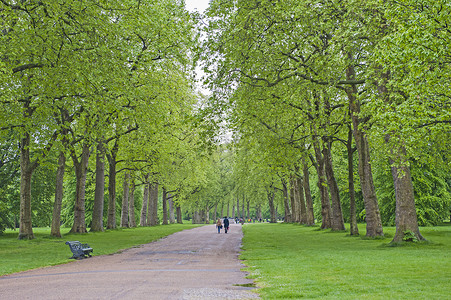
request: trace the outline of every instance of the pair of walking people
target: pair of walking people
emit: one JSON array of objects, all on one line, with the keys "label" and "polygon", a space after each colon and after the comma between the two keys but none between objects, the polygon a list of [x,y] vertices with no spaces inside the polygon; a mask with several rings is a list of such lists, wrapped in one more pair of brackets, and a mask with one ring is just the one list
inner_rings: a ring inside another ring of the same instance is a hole
[{"label": "pair of walking people", "polygon": [[218,219],[217,223],[216,224],[217,230],[218,228],[218,233],[220,233],[220,231],[224,226],[224,228],[226,235],[229,229],[229,219],[226,217],[225,216],[222,223],[221,220],[222,219]]}]

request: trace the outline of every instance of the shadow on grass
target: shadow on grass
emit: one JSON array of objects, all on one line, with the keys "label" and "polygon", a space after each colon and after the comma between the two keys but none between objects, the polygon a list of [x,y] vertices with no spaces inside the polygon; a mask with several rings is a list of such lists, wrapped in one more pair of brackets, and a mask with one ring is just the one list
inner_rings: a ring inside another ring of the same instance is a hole
[{"label": "shadow on grass", "polygon": [[415,248],[434,247],[441,247],[445,246],[445,245],[441,243],[437,243],[430,241],[425,240],[427,241],[420,241],[414,242],[410,241],[396,242],[391,242],[387,244],[382,244],[381,247],[390,248],[402,247],[409,248]]}]

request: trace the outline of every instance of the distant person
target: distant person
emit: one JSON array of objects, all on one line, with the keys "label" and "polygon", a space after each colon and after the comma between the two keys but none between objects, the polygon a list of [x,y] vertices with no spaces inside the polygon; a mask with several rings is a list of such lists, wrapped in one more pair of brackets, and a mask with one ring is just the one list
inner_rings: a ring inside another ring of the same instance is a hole
[{"label": "distant person", "polygon": [[229,229],[229,219],[226,217],[228,216],[224,217],[223,223],[225,232],[227,235],[227,233]]},{"label": "distant person", "polygon": [[218,232],[219,235],[221,229],[222,229],[223,226],[220,218],[218,218],[216,225]]}]

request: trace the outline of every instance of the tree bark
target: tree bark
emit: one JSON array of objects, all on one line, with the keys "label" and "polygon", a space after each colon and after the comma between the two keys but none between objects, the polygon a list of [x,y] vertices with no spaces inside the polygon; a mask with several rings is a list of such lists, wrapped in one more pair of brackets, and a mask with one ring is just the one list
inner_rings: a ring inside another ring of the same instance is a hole
[{"label": "tree bark", "polygon": [[162,190],[162,200],[163,218],[162,225],[168,225],[168,219],[167,202],[167,192],[165,187],[163,187]]},{"label": "tree bark", "polygon": [[[404,241],[422,241],[427,240],[420,234],[418,223],[415,205],[413,184],[411,177],[410,169],[406,164],[405,158],[401,163],[401,166],[397,166],[393,160],[390,160],[392,174],[394,183],[396,202],[396,232],[392,242],[398,243]],[[405,148],[397,150],[401,153],[405,154]]]},{"label": "tree bark", "polygon": [[183,224],[182,215],[182,213],[180,205],[176,204],[176,208],[177,222],[179,224]]},{"label": "tree bark", "polygon": [[133,177],[131,177],[130,182],[129,204],[129,227],[133,227],[132,228],[136,227],[135,207],[135,200],[134,196],[135,190],[135,182]]},{"label": "tree bark", "polygon": [[292,222],[299,223],[300,221],[300,215],[298,212],[299,209],[298,204],[299,204],[298,201],[296,193],[295,178],[294,176],[291,176],[290,181],[290,194],[289,192],[291,202],[292,216]]},{"label": "tree bark", "polygon": [[125,227],[128,228],[129,226],[129,222],[128,224],[129,218],[129,188],[130,174],[129,172],[125,172],[124,176],[123,189],[123,195],[121,213],[121,227]]},{"label": "tree bark", "polygon": [[257,218],[260,222],[262,218],[262,211],[261,206],[262,205],[258,204],[256,209],[257,217]]},{"label": "tree bark", "polygon": [[[395,189],[396,207],[396,231],[392,242],[412,241],[421,241],[426,239],[420,233],[417,219],[413,186],[407,155],[406,149],[404,145],[404,141],[396,136],[395,130],[385,135],[385,142],[390,150],[390,156],[389,160]],[[378,91],[388,105],[392,105],[387,85],[390,78],[390,71],[386,71],[381,74],[382,83],[378,87]]]},{"label": "tree bark", "polygon": [[116,229],[116,168],[117,160],[116,160],[118,149],[118,144],[117,140],[116,140],[110,154],[107,156],[109,164],[109,178],[108,176],[109,182],[108,191],[109,195],[108,206],[107,229]]},{"label": "tree bark", "polygon": [[239,197],[237,194],[237,207],[236,205],[237,209],[236,213],[235,215],[233,210],[232,214],[232,218],[235,218],[234,215],[239,218],[241,218],[240,211],[239,206],[240,208],[240,204]]},{"label": "tree bark", "polygon": [[291,217],[291,213],[289,205],[289,202],[288,189],[286,181],[282,179],[281,181],[282,183],[282,189],[284,201],[284,213],[285,217],[284,218],[284,222],[289,223],[291,223],[292,222]]},{"label": "tree bark", "polygon": [[204,216],[205,214],[205,224],[209,224],[210,223],[209,208],[207,203],[205,208],[204,212],[205,210]]},{"label": "tree bark", "polygon": [[357,224],[356,209],[355,196],[354,177],[353,168],[354,170],[353,158],[353,154],[354,150],[352,147],[352,129],[349,125],[347,145],[348,171],[348,183],[350,202],[350,235],[359,235],[359,232]]},{"label": "tree bark", "polygon": [[93,211],[91,227],[90,231],[93,232],[100,231],[104,231],[103,222],[104,199],[105,179],[105,161],[104,163],[105,155],[105,151],[103,141],[99,141],[97,146],[96,161],[96,175],[95,190]]},{"label": "tree bark", "polygon": [[246,201],[247,207],[247,219],[250,219],[250,201],[248,201],[250,200]]},{"label": "tree bark", "polygon": [[323,138],[324,143],[323,150],[324,164],[327,181],[331,197],[332,206],[331,224],[331,229],[335,231],[345,230],[344,222],[340,200],[338,185],[335,178],[333,168],[331,150],[331,144],[328,138]]},{"label": "tree bark", "polygon": [[[148,214],[148,206],[150,206],[149,195],[149,184],[147,183],[145,183],[144,187],[143,196],[143,200],[142,204],[140,222],[140,226],[144,227],[145,226],[149,226],[150,224],[150,218],[147,218]],[[148,223],[149,221],[149,225]]]},{"label": "tree bark", "polygon": [[270,222],[273,223],[277,223],[277,220],[275,207],[274,202],[275,195],[275,191],[271,186],[270,190],[267,190],[267,194],[270,210]]},{"label": "tree bark", "polygon": [[308,166],[304,158],[302,159],[303,163],[303,185],[305,197],[307,218],[306,225],[312,226],[315,225],[314,211],[313,208],[313,200],[311,194],[310,186],[309,171]]},{"label": "tree bark", "polygon": [[51,234],[49,235],[56,237],[61,237],[60,227],[61,223],[61,212],[63,193],[64,175],[65,171],[65,167],[66,157],[64,152],[60,151],[58,162],[58,165],[56,178],[55,199],[52,219]]},{"label": "tree bark", "polygon": [[197,209],[195,212],[194,210],[192,222],[194,224],[200,224],[202,223],[201,218],[201,214]]},{"label": "tree bark", "polygon": [[[360,103],[356,96],[357,94],[357,89],[356,85],[351,85],[351,87],[346,89],[349,102],[349,106],[353,127],[353,131],[358,153],[358,166],[360,182],[363,196],[366,215],[366,220],[367,224],[366,229],[366,236],[371,237],[384,236],[383,231],[379,208],[372,175],[369,144],[366,135],[362,129],[362,124],[359,116],[360,112]],[[351,65],[346,72],[347,79],[350,80],[355,79],[355,71],[353,66]]]},{"label": "tree bark", "polygon": [[149,194],[149,209],[148,216],[149,224],[150,226],[154,226],[159,225],[158,212],[158,183],[155,183],[150,185]]},{"label": "tree bark", "polygon": [[295,191],[297,196],[295,197],[298,199],[299,213],[299,222],[302,224],[307,224],[307,210],[305,201],[303,184],[302,179],[298,175],[295,180]]},{"label": "tree bark", "polygon": [[21,172],[20,181],[20,211],[19,230],[19,234],[18,239],[34,239],[34,236],[32,226],[31,195],[31,183],[32,175],[34,171],[37,167],[37,163],[32,163],[30,160],[30,135],[26,132],[24,136],[21,140],[20,147],[20,168]]},{"label": "tree bark", "polygon": [[87,169],[89,161],[90,152],[88,144],[83,144],[82,149],[82,153],[80,159],[80,161],[73,150],[71,154],[75,170],[76,176],[76,195],[74,209],[74,222],[70,233],[86,233],[87,231],[85,219],[85,189],[87,173]]},{"label": "tree bark", "polygon": [[175,222],[174,207],[173,198],[174,197],[169,194],[168,195],[169,216],[169,222],[170,224],[174,224]]},{"label": "tree bark", "polygon": [[316,162],[312,157],[312,161],[315,165],[317,172],[318,180],[317,185],[320,192],[321,205],[322,209],[321,208],[322,222],[321,229],[331,228],[331,219],[330,215],[331,209],[328,188],[327,190],[327,186],[324,168],[324,160],[320,148],[320,146],[316,138],[314,136],[313,141],[314,150],[316,158]]}]

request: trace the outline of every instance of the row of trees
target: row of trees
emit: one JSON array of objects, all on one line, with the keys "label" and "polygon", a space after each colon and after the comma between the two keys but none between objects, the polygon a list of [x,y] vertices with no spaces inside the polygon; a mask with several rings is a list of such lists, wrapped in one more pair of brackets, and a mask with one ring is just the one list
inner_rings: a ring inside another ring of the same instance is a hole
[{"label": "row of trees", "polygon": [[[19,222],[19,239],[33,239],[33,226],[52,224],[52,235],[59,236],[61,222],[71,227],[72,232],[98,231],[123,226],[148,226],[175,221],[171,212],[177,211],[177,222],[182,220],[181,205],[194,222],[208,221],[219,216],[231,216],[278,219],[310,225],[320,222],[322,227],[343,231],[345,222],[351,222],[350,234],[358,234],[357,222],[367,222],[366,236],[383,236],[382,224],[396,224],[395,242],[407,239],[423,240],[417,225],[438,224],[450,216],[451,184],[448,141],[451,131],[449,80],[450,34],[447,28],[451,6],[445,1],[388,1],[320,0],[288,1],[250,0],[212,1],[203,24],[205,40],[199,48],[196,16],[186,12],[182,0],[136,1],[66,1],[62,3],[0,0],[0,104],[0,228]],[[212,94],[208,100],[194,93],[193,60],[196,52],[205,63],[207,78]],[[214,146],[213,131],[221,124],[233,131],[232,143]]]},{"label": "row of trees", "polygon": [[[311,224],[313,206],[307,192],[306,179],[310,169],[315,169],[321,212],[322,229],[344,230],[342,202],[344,188],[349,199],[351,234],[357,234],[356,220],[363,213],[367,226],[366,235],[370,237],[384,236],[380,208],[382,198],[393,198],[386,191],[394,192],[395,210],[390,213],[396,224],[395,243],[408,238],[423,240],[418,227],[416,200],[421,202],[421,218],[442,220],[449,216],[450,200],[449,175],[450,99],[449,43],[451,36],[448,27],[451,5],[446,1],[328,1],[316,0],[294,1],[236,1],[212,1],[208,12],[204,58],[212,92],[211,104],[219,115],[230,115],[229,123],[234,129],[238,150],[238,165],[242,173],[254,176],[250,181],[264,187],[271,205],[275,188],[283,191],[286,220]],[[356,216],[356,190],[361,193],[365,209]],[[387,171],[391,173],[391,189],[386,187]],[[358,176],[354,176],[354,152],[357,160]],[[338,180],[337,174],[346,177],[346,185]],[[252,184],[242,187],[249,189]]]},{"label": "row of trees", "polygon": [[[194,88],[192,51],[196,44],[195,18],[185,10],[183,1],[173,0],[145,1],[28,1],[2,1],[0,3],[0,90],[1,200],[1,224],[15,224],[14,212],[19,206],[19,239],[33,239],[32,215],[48,214],[50,194],[54,195],[52,226],[52,235],[60,236],[61,210],[69,205],[74,217],[62,220],[72,226],[71,232],[83,233],[87,231],[86,215],[88,211],[91,230],[96,231],[116,227],[120,212],[120,226],[135,226],[135,205],[133,195],[135,186],[144,186],[143,193],[141,225],[154,225],[157,221],[155,216],[158,184],[165,200],[176,195],[182,200],[192,193],[203,179],[203,166],[208,160],[209,139],[207,122],[203,122],[196,107],[198,100]],[[120,190],[116,188],[117,174],[123,174],[124,184]],[[87,208],[86,193],[94,196]],[[65,200],[70,192],[73,197],[70,206]],[[120,198],[116,195],[116,190],[124,191]],[[168,222],[166,213],[162,222]],[[117,207],[118,197],[122,207]],[[67,174],[67,167],[74,173]],[[104,198],[106,188],[108,199]]]}]

